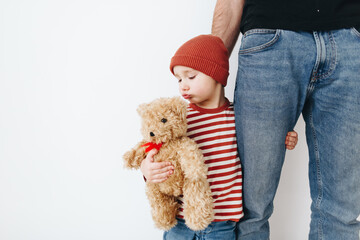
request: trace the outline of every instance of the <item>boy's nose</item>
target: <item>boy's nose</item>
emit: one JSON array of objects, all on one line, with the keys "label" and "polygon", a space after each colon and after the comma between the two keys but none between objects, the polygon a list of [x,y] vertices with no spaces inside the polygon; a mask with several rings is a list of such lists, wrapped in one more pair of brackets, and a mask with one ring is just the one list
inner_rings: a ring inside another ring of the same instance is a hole
[{"label": "boy's nose", "polygon": [[180,85],[181,90],[185,90],[183,91],[188,90],[189,90],[189,86],[186,84],[181,84],[181,87]]}]

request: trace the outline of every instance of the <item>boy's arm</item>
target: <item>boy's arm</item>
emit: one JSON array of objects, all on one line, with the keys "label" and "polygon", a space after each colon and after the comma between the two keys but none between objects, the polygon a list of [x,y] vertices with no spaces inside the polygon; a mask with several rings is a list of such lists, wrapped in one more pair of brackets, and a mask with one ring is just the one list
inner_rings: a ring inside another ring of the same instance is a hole
[{"label": "boy's arm", "polygon": [[240,24],[244,6],[246,0],[218,0],[215,6],[212,25],[212,34],[221,38],[227,48],[229,53],[229,57],[235,45],[239,35],[240,31]]},{"label": "boy's arm", "polygon": [[288,131],[285,141],[286,149],[291,150],[293,150],[297,144],[298,140],[298,135],[296,131],[290,131],[289,133]]}]

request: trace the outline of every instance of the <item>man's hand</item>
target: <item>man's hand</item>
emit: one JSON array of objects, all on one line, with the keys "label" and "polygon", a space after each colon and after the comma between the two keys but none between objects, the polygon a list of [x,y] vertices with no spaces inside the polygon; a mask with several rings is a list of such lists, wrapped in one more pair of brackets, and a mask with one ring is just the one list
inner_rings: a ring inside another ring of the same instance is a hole
[{"label": "man's hand", "polygon": [[154,162],[154,155],[158,152],[155,148],[148,153],[146,157],[142,162],[140,167],[141,171],[148,182],[157,183],[163,182],[168,179],[168,177],[174,173],[174,168],[171,164],[170,162]]}]

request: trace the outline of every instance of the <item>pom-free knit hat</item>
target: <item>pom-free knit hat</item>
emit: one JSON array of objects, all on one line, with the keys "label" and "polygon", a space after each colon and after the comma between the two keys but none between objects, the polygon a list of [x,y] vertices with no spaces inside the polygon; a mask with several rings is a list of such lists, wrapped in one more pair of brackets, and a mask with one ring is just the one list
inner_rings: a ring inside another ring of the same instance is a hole
[{"label": "pom-free knit hat", "polygon": [[227,83],[227,78],[229,74],[229,69],[228,52],[224,44],[220,38],[216,36],[210,35],[200,35],[194,38],[193,38],[186,42],[176,51],[175,55],[171,58],[170,69],[173,74],[174,74],[173,68],[178,65],[189,67],[201,72],[211,77],[220,83],[225,87]]}]

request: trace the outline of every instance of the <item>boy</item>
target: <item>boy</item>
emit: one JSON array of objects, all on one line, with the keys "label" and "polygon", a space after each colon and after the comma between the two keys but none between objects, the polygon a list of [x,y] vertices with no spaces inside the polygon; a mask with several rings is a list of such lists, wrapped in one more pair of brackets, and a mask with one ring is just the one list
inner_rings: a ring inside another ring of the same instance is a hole
[{"label": "boy", "polygon": [[[224,91],[229,73],[228,52],[220,38],[210,35],[200,35],[188,41],[179,48],[171,60],[170,69],[179,82],[179,91],[184,98],[189,101],[187,120],[188,120],[188,136],[198,144],[203,153],[205,162],[208,168],[208,179],[214,201],[214,210],[215,216],[213,221],[204,231],[193,231],[185,226],[182,213],[181,199],[179,199],[180,206],[178,216],[178,224],[167,232],[163,233],[165,240],[195,239],[199,238],[208,240],[217,239],[235,239],[235,224],[243,217],[242,202],[242,173],[240,160],[237,151],[234,111],[233,106],[225,96]],[[166,180],[168,176],[172,174],[173,168],[167,163],[152,163],[152,156],[157,152],[153,151],[142,163],[141,170],[147,180],[153,182],[160,182]],[[293,149],[297,142],[297,132],[289,132],[285,142],[288,149]]]}]

